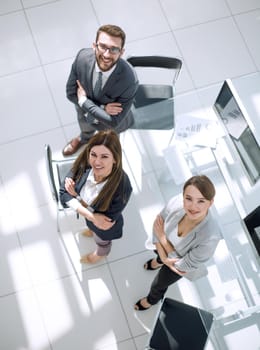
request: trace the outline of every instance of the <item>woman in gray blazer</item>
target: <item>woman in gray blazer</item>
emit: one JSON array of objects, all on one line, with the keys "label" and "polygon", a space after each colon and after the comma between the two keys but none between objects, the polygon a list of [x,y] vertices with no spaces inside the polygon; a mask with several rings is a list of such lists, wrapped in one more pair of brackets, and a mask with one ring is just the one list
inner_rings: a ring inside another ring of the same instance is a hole
[{"label": "woman in gray blazer", "polygon": [[201,277],[207,273],[204,263],[211,258],[221,237],[219,227],[216,221],[210,212],[210,208],[213,203],[215,194],[215,189],[213,184],[209,178],[204,175],[198,175],[188,179],[184,185],[182,195],[172,198],[156,218],[153,227],[153,240],[157,257],[152,259],[148,260],[144,266],[145,270],[153,270],[160,269],[152,283],[150,290],[147,296],[139,300],[135,305],[135,309],[142,311],[149,308],[163,298],[169,286],[177,281],[183,276],[191,280]]},{"label": "woman in gray blazer", "polygon": [[90,139],[87,145],[75,161],[71,170],[62,184],[60,190],[60,198],[62,205],[70,207],[85,218],[88,229],[84,232],[86,236],[93,236],[97,246],[95,251],[80,258],[82,263],[95,263],[107,256],[111,250],[112,240],[120,238],[123,232],[123,226],[124,222],[122,212],[128,202],[132,191],[132,187],[128,176],[124,171],[122,167],[122,151],[120,142],[118,136],[114,130],[105,130],[97,133]]}]

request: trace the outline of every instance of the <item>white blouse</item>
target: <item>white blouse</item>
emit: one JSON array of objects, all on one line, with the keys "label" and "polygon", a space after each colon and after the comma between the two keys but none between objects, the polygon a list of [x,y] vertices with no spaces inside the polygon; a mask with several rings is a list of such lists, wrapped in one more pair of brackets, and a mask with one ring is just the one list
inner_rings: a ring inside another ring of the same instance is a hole
[{"label": "white blouse", "polygon": [[180,236],[178,236],[178,226],[176,226],[170,234],[169,233],[168,240],[174,245],[172,246],[178,245],[178,244],[182,239],[182,237]]},{"label": "white blouse", "polygon": [[[94,174],[93,169],[91,169],[85,183],[81,189],[80,194],[81,199],[83,199],[87,204],[87,205],[91,206],[91,204],[94,200],[98,196],[105,184],[106,184],[107,180],[106,180],[102,182],[97,182],[94,177]],[[76,211],[80,205],[80,203],[78,199],[74,198],[67,202],[66,203],[68,206]]]}]

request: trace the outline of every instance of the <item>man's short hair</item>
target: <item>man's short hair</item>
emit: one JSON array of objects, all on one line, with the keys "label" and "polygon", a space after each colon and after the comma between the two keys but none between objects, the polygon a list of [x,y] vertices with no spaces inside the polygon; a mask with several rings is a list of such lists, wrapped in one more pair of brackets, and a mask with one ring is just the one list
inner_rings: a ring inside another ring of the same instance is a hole
[{"label": "man's short hair", "polygon": [[111,36],[121,38],[122,43],[121,48],[121,49],[124,47],[125,43],[126,36],[124,31],[118,26],[109,24],[105,24],[107,25],[102,25],[98,30],[96,36],[96,43],[98,40],[99,36],[101,32],[104,32],[110,35]]}]

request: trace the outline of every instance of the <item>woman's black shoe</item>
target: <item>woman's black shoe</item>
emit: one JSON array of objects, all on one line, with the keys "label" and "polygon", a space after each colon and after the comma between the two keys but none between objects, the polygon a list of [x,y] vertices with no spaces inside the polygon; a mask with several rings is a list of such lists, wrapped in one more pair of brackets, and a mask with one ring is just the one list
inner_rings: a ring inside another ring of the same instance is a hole
[{"label": "woman's black shoe", "polygon": [[144,265],[144,269],[147,270],[155,270],[159,269],[162,265],[158,266],[155,268],[152,267],[152,261],[155,259],[151,259],[147,261]]}]

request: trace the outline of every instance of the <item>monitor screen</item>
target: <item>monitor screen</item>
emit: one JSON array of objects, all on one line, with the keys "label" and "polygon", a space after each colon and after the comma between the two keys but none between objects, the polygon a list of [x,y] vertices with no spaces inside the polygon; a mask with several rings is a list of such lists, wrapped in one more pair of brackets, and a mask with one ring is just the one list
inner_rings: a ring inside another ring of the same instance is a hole
[{"label": "monitor screen", "polygon": [[235,88],[230,79],[227,79],[223,84],[219,93],[216,99],[213,107],[218,117],[222,120],[223,124],[229,135],[231,141],[235,147],[241,161],[250,179],[254,184],[260,178],[260,148],[250,127],[250,119],[246,110]]},{"label": "monitor screen", "polygon": [[248,125],[242,112],[237,100],[234,96],[229,83],[226,80],[222,86],[222,87],[214,105],[215,108],[218,112],[227,130],[232,137],[239,139],[248,126]]},{"label": "monitor screen", "polygon": [[259,256],[260,256],[260,206],[259,206],[256,208],[244,218],[244,222],[246,226],[254,244]]}]

